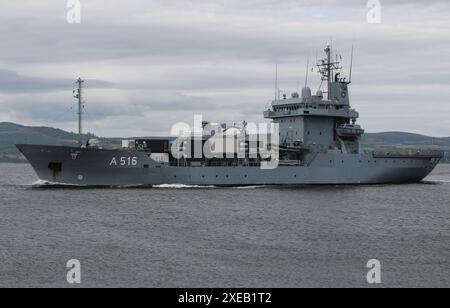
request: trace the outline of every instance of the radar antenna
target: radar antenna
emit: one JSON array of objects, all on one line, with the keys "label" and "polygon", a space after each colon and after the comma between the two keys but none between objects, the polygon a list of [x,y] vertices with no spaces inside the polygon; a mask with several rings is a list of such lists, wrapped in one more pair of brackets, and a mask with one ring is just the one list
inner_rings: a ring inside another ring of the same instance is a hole
[{"label": "radar antenna", "polygon": [[331,100],[331,85],[333,81],[332,78],[334,77],[332,76],[334,71],[338,71],[342,69],[339,62],[338,61],[334,62],[333,63],[331,45],[328,43],[324,51],[325,51],[326,55],[326,58],[324,59],[319,60],[317,64],[321,78],[322,83],[327,80],[327,89],[328,99]]}]

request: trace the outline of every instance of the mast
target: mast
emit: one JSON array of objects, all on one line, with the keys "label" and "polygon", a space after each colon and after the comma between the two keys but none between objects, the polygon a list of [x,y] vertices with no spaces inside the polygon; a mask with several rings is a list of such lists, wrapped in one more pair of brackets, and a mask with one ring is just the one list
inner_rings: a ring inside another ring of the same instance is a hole
[{"label": "mast", "polygon": [[334,72],[339,72],[342,68],[339,61],[338,62],[337,58],[335,63],[332,57],[332,46],[328,43],[325,48],[326,58],[318,61],[317,65],[319,69],[319,72],[321,76],[321,86],[324,81],[327,81],[327,94],[328,100],[332,101],[332,95],[331,91],[333,82],[338,77],[334,76]]},{"label": "mast", "polygon": [[82,93],[82,86],[84,82],[85,81],[80,78],[76,81],[77,87],[76,93],[74,96],[78,101],[78,124],[79,144],[81,146],[83,146],[83,138],[82,123],[83,109],[84,105]]},{"label": "mast", "polygon": [[329,43],[326,47],[325,51],[327,55],[327,65],[326,63],[327,75],[328,85],[327,87],[328,99],[331,100],[331,82],[332,78],[331,63],[331,48]]}]

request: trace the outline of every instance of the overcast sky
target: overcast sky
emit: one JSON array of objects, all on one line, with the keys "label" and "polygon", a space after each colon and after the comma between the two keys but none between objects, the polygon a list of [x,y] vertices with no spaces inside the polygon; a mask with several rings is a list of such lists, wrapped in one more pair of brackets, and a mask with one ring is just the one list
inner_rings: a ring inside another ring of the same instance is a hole
[{"label": "overcast sky", "polygon": [[[314,62],[317,54],[322,57],[324,44],[332,39],[335,50],[344,57],[344,72],[348,73],[352,40],[355,44],[353,83],[351,87],[352,106],[360,112],[360,122],[369,132],[390,131],[407,131],[437,136],[450,136],[450,0],[382,0],[382,24],[368,24],[367,19],[367,0],[169,0],[81,0],[82,7],[81,24],[69,24],[66,20],[66,0],[5,0],[0,2],[0,120],[29,125],[46,125],[76,131],[76,102],[72,97],[73,82],[80,76],[86,79],[86,129],[100,136],[122,136],[167,135],[172,125],[180,121],[192,123],[194,114],[203,114],[204,118],[213,121],[262,121],[262,114],[274,96],[274,65],[279,64],[279,87],[288,92],[295,91],[304,83],[307,58]],[[316,91],[319,84],[317,75],[312,74],[309,85]]]}]

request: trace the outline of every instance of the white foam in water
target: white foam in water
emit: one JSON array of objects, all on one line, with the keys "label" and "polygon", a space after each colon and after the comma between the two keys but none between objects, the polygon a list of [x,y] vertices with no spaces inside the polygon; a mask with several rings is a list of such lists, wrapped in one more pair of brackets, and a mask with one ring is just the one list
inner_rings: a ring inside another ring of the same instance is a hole
[{"label": "white foam in water", "polygon": [[55,186],[66,186],[77,187],[81,187],[81,185],[71,184],[62,183],[58,183],[50,182],[42,180],[38,180],[31,185],[34,187],[38,187]]},{"label": "white foam in water", "polygon": [[48,182],[43,180],[39,180],[35,182],[31,185],[34,186],[45,186],[50,185],[52,184]]},{"label": "white foam in water", "polygon": [[437,180],[431,179],[427,181],[423,181],[427,183],[429,182],[430,183],[450,183],[450,180]]},{"label": "white foam in water", "polygon": [[161,185],[154,185],[151,187],[155,188],[174,189],[178,189],[195,188],[215,188],[215,186],[205,186],[193,185],[175,184],[165,184]]}]

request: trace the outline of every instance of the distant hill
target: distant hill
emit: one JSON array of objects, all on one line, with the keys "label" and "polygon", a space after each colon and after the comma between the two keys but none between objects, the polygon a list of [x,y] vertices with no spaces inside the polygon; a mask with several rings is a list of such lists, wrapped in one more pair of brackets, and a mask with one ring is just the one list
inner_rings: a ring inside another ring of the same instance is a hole
[{"label": "distant hill", "polygon": [[401,132],[383,132],[381,133],[369,133],[365,134],[363,141],[367,145],[388,145],[392,146],[399,145],[424,146],[431,146],[450,147],[450,137],[442,138],[438,138],[421,135],[417,134]]},{"label": "distant hill", "polygon": [[423,148],[433,148],[446,151],[446,156],[443,162],[450,163],[450,137],[439,138],[410,133],[400,132],[383,132],[381,133],[368,133],[364,135],[363,140],[364,145],[366,149],[370,150],[376,147],[400,147]]},{"label": "distant hill", "polygon": [[[23,159],[14,144],[25,143],[52,145],[77,145],[78,135],[74,133],[70,133],[62,130],[48,127],[29,127],[11,123],[2,122],[0,125],[0,161],[22,161]],[[84,138],[95,138],[95,136],[91,134],[87,134]]]},{"label": "distant hill", "polygon": [[[77,145],[78,135],[72,132],[67,132],[63,130],[47,127],[32,127],[24,126],[12,123],[0,123],[0,162],[24,162],[25,160],[15,147],[15,144],[24,143],[51,145]],[[444,150],[450,154],[450,137],[444,138],[437,138],[416,134],[401,132],[385,132],[381,133],[368,133],[364,136],[363,143],[367,149],[372,149],[376,147],[395,147],[399,146],[408,147],[430,147]],[[84,140],[95,138],[100,139],[102,143],[107,146],[120,146],[120,139],[116,138],[100,138],[92,134],[88,134],[84,136]],[[445,161],[450,162],[450,156],[447,156]]]}]

